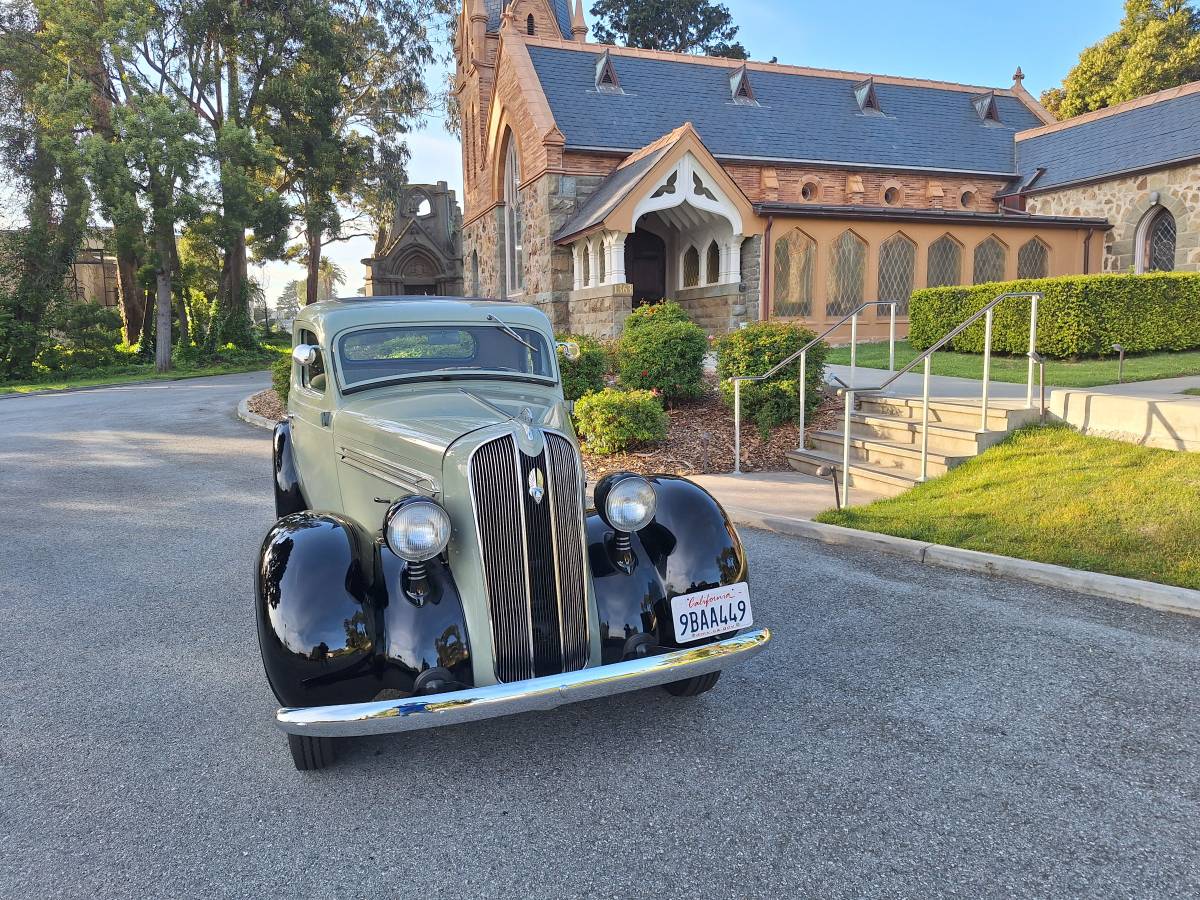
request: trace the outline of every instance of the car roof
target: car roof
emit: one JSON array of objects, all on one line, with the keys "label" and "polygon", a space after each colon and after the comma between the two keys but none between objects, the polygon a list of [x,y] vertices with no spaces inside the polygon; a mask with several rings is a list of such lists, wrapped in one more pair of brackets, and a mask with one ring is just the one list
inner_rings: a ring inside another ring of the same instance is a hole
[{"label": "car roof", "polygon": [[322,301],[302,308],[295,320],[297,324],[323,335],[332,335],[345,329],[367,325],[417,324],[424,322],[451,323],[484,323],[487,315],[493,313],[507,324],[532,327],[548,334],[553,333],[549,320],[544,313],[534,306],[484,298],[412,296],[363,297],[359,296]]}]

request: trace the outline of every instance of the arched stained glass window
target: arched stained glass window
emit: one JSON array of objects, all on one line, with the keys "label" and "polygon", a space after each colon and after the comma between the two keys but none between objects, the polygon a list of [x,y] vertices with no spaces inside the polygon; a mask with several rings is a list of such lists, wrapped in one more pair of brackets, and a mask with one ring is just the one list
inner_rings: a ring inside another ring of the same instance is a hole
[{"label": "arched stained glass window", "polygon": [[1048,259],[1049,251],[1047,245],[1037,238],[1033,238],[1019,248],[1017,264],[1017,277],[1023,279],[1031,279],[1048,277]]},{"label": "arched stained glass window", "polygon": [[706,283],[711,284],[717,283],[720,271],[720,253],[719,246],[715,238],[708,246],[706,254]]},{"label": "arched stained glass window", "polygon": [[700,267],[699,252],[693,244],[685,252],[683,259],[682,286],[686,288],[698,286],[700,279]]},{"label": "arched stained glass window", "polygon": [[504,213],[507,285],[509,294],[521,293],[524,289],[523,214],[518,186],[520,182],[519,164],[515,140],[510,134],[506,155],[504,178],[504,191],[505,209]]},{"label": "arched stained glass window", "polygon": [[973,283],[977,284],[1004,281],[1006,258],[1006,250],[1004,246],[994,235],[986,239],[976,246],[973,256]]},{"label": "arched stained glass window", "polygon": [[1144,262],[1143,271],[1172,271],[1175,267],[1175,255],[1177,240],[1177,229],[1174,216],[1165,208],[1160,208],[1154,215],[1145,231],[1144,245],[1142,254]]},{"label": "arched stained glass window", "polygon": [[[883,301],[897,301],[896,315],[906,315],[908,311],[908,302],[914,286],[916,258],[916,244],[902,234],[896,234],[884,241],[880,246],[877,300]],[[880,317],[890,317],[891,307],[879,306],[876,313]]]},{"label": "arched stained glass window", "polygon": [[816,263],[816,245],[813,239],[796,227],[775,241],[774,250],[772,313],[778,316],[809,316],[812,312],[813,276]]},{"label": "arched stained glass window", "polygon": [[828,284],[828,298],[826,312],[828,316],[841,316],[849,313],[864,300],[867,245],[856,233],[846,230],[832,243]]},{"label": "arched stained glass window", "polygon": [[930,244],[928,252],[927,287],[953,286],[961,284],[962,258],[962,247],[947,234]]}]

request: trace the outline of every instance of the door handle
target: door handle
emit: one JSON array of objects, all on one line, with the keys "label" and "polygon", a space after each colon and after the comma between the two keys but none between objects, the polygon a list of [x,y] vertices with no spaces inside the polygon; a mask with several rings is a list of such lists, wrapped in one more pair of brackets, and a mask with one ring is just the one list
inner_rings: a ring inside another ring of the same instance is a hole
[{"label": "door handle", "polygon": [[329,427],[332,420],[332,413],[329,411],[323,411],[320,416],[320,422],[323,427]]}]

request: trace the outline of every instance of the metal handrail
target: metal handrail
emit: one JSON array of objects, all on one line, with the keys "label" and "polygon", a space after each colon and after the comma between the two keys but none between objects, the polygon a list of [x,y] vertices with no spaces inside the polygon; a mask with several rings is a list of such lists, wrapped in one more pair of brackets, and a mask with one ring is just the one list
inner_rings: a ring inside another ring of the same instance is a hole
[{"label": "metal handrail", "polygon": [[837,393],[845,397],[845,408],[843,430],[843,505],[847,504],[850,490],[849,459],[851,417],[855,395],[882,391],[924,361],[920,482],[927,480],[928,450],[928,425],[930,396],[931,356],[981,317],[985,317],[984,360],[981,393],[981,431],[987,431],[992,333],[994,308],[1004,300],[1026,298],[1031,300],[1026,407],[1033,409],[1033,382],[1035,366],[1038,307],[1043,294],[1039,292],[1010,292],[999,295],[966,319],[878,386],[860,388],[837,379],[842,386]]},{"label": "metal handrail", "polygon": [[767,380],[796,360],[800,359],[800,418],[799,422],[800,450],[804,447],[805,418],[806,414],[806,359],[808,351],[847,321],[851,321],[851,373],[855,371],[856,359],[858,315],[867,308],[881,306],[890,306],[889,343],[889,371],[895,368],[895,337],[897,301],[869,301],[863,303],[837,321],[798,350],[794,352],[761,375],[753,376],[733,376],[728,380],[734,385],[734,409],[735,445],[734,474],[740,474],[740,385],[745,381],[757,383]]}]

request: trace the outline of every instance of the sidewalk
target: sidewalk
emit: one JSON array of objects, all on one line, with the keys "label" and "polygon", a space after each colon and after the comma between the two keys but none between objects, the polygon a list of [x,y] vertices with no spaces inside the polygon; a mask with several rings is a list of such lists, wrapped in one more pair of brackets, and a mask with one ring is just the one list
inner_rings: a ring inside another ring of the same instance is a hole
[{"label": "sidewalk", "polygon": [[[689,477],[714,495],[736,521],[741,510],[761,517],[780,517],[807,520],[835,506],[832,481],[795,472],[764,472],[760,473],[695,475]],[[877,494],[856,488],[851,490],[851,506],[864,505],[882,498]]]}]

